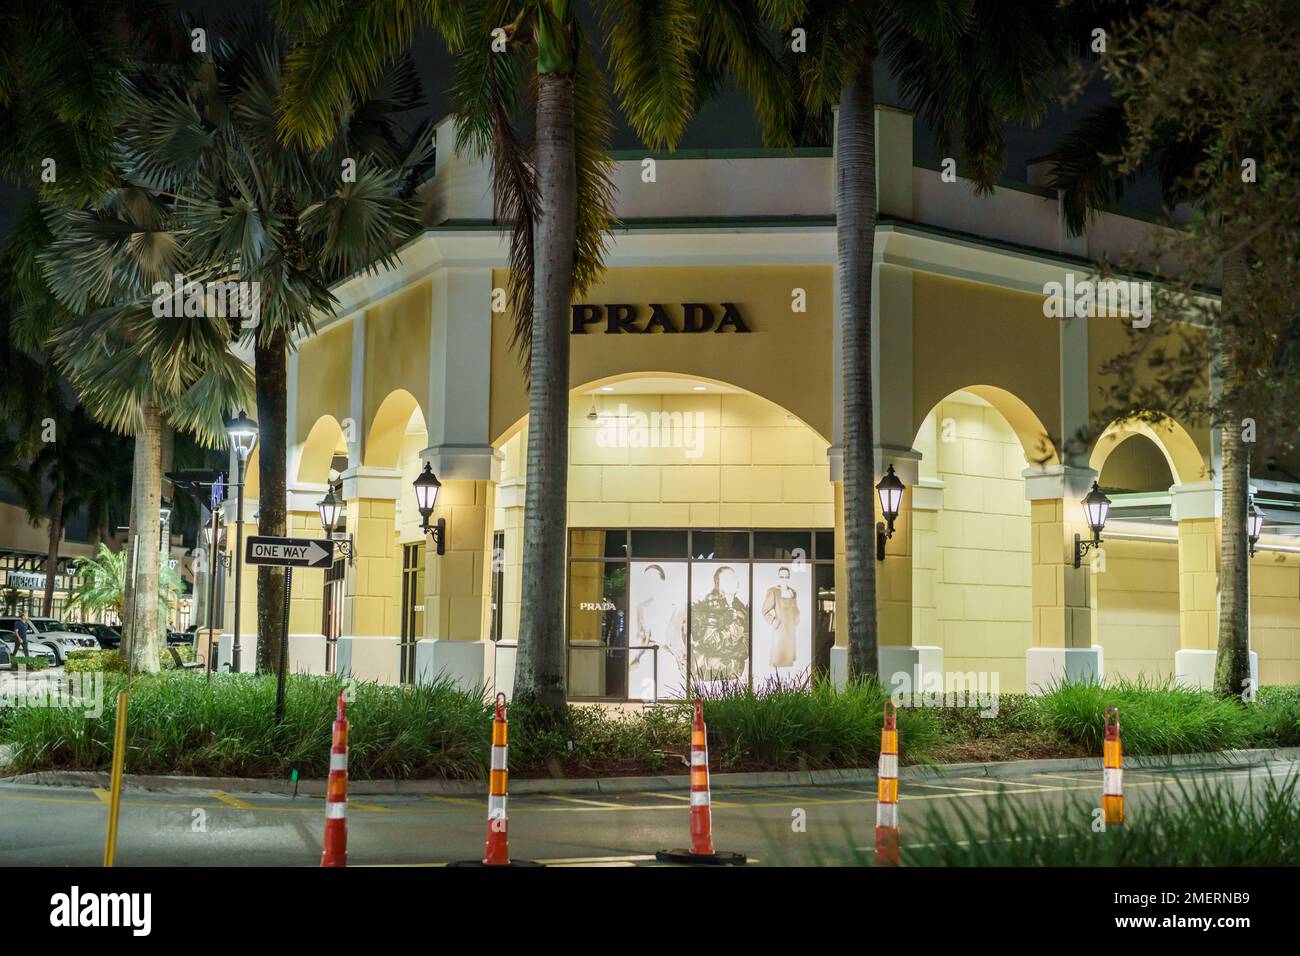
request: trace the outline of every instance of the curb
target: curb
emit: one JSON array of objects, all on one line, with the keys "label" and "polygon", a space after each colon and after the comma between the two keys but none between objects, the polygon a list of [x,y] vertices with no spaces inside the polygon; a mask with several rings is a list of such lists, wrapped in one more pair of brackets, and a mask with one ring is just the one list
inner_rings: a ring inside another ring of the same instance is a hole
[{"label": "curb", "polygon": [[[1092,757],[936,765],[915,765],[899,768],[900,780],[953,777],[982,777],[990,779],[1009,779],[1044,772],[1101,771],[1102,757]],[[511,779],[511,794],[625,793],[648,790],[689,790],[689,775],[665,775],[560,779],[534,778]],[[720,773],[710,775],[714,787],[786,787],[873,783],[876,779],[875,767],[805,771]],[[1300,759],[1300,747],[1140,757],[1125,755],[1125,769],[1150,769],[1248,767],[1260,766],[1272,760]],[[137,790],[194,790],[292,795],[294,787],[288,781],[257,778],[206,777],[127,774],[123,784]],[[406,795],[483,796],[485,780],[349,780],[350,795]],[[0,783],[19,785],[105,787],[110,783],[108,772],[66,771],[41,771],[0,779]],[[324,796],[327,781],[302,779],[297,790],[300,795]]]}]

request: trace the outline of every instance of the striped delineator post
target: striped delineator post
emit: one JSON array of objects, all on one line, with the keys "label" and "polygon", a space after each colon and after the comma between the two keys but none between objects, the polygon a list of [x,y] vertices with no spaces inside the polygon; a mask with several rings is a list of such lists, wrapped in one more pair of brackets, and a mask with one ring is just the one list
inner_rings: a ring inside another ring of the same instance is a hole
[{"label": "striped delineator post", "polygon": [[896,722],[896,709],[892,700],[886,700],[884,706],[884,717],[878,768],[878,799],[876,811],[876,865],[899,865],[898,764],[898,736]]},{"label": "striped delineator post", "polygon": [[508,724],[506,716],[506,697],[504,693],[497,693],[493,725],[489,785],[489,803],[486,840],[483,865],[509,865],[508,821],[507,810],[508,788]]},{"label": "striped delineator post", "polygon": [[1107,826],[1124,824],[1124,800],[1122,792],[1122,747],[1120,738],[1118,710],[1115,706],[1106,710],[1106,722],[1103,759],[1103,809],[1104,821]]},{"label": "striped delineator post", "polygon": [[481,860],[451,862],[446,865],[453,867],[501,866],[513,867],[542,865],[532,861],[511,859],[509,852],[507,804],[508,798],[508,738],[507,699],[505,693],[497,693],[492,731],[491,761],[489,771],[489,801],[485,849]]},{"label": "striped delineator post", "polygon": [[333,725],[333,736],[327,785],[324,845],[321,867],[347,867],[347,834],[348,724],[345,714],[345,697],[341,691],[338,700],[336,719]]},{"label": "striped delineator post", "polygon": [[662,862],[719,864],[726,865],[744,864],[748,860],[744,854],[714,851],[711,830],[711,797],[710,793],[706,726],[704,721],[702,700],[697,698],[695,702],[691,738],[690,787],[691,849],[662,850],[656,853],[656,858]]}]

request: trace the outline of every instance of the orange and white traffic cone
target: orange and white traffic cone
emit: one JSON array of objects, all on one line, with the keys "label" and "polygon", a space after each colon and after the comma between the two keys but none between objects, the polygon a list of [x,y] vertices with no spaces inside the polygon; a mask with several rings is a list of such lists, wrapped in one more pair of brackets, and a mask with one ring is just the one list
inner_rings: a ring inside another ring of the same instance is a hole
[{"label": "orange and white traffic cone", "polygon": [[464,861],[448,864],[452,866],[530,866],[539,865],[530,861],[510,860],[509,851],[507,802],[508,798],[508,724],[506,710],[507,702],[505,693],[498,693],[493,723],[491,757],[489,776],[489,800],[486,843],[481,863],[476,861]]},{"label": "orange and white traffic cone", "polygon": [[896,709],[892,700],[886,700],[884,707],[884,719],[878,768],[878,798],[876,814],[876,865],[899,865],[898,764],[898,736],[896,724]]},{"label": "orange and white traffic cone", "polygon": [[711,801],[709,781],[707,734],[703,716],[702,700],[696,699],[692,729],[690,781],[691,849],[660,850],[655,857],[662,862],[732,865],[744,864],[748,861],[744,854],[714,851],[711,832]]},{"label": "orange and white traffic cone", "polygon": [[324,843],[321,867],[347,867],[347,835],[348,723],[346,719],[344,693],[339,693],[336,719],[333,725],[333,737],[327,786]]},{"label": "orange and white traffic cone", "polygon": [[1120,825],[1124,824],[1124,800],[1122,792],[1122,747],[1120,739],[1118,710],[1115,706],[1106,710],[1106,722],[1103,761],[1103,812],[1105,826]]}]

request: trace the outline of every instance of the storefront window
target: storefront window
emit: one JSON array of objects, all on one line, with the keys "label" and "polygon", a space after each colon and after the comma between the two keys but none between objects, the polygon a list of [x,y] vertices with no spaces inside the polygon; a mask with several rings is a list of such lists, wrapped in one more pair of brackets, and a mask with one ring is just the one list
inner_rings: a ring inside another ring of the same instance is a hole
[{"label": "storefront window", "polygon": [[[834,636],[834,596],[833,533],[802,530],[710,531],[643,529],[624,531],[573,529],[569,589],[569,695],[575,699],[654,700],[685,698],[691,683],[708,689],[735,683],[760,688],[774,681],[788,683],[807,679],[814,669],[826,669]],[[630,561],[607,560],[610,541],[630,544]],[[814,539],[825,551],[813,557]],[[598,548],[602,560],[591,560]]]}]

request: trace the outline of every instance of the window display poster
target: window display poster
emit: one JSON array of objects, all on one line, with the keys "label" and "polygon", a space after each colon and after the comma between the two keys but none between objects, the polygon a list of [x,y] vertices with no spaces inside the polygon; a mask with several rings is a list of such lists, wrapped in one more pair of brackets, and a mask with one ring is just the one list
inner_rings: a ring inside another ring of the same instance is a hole
[{"label": "window display poster", "polygon": [[805,562],[794,564],[754,564],[752,568],[756,611],[753,626],[753,684],[756,691],[775,676],[784,683],[805,678],[810,673],[812,662],[812,583],[811,565]]},{"label": "window display poster", "polygon": [[634,700],[681,699],[686,695],[687,653],[686,639],[687,623],[687,562],[652,561],[630,563],[630,598],[631,632],[628,685],[629,697]]},{"label": "window display poster", "polygon": [[750,612],[748,562],[696,562],[691,565],[691,599],[690,622],[691,670],[694,679],[706,687],[722,682],[747,681],[749,657],[749,622]]}]

